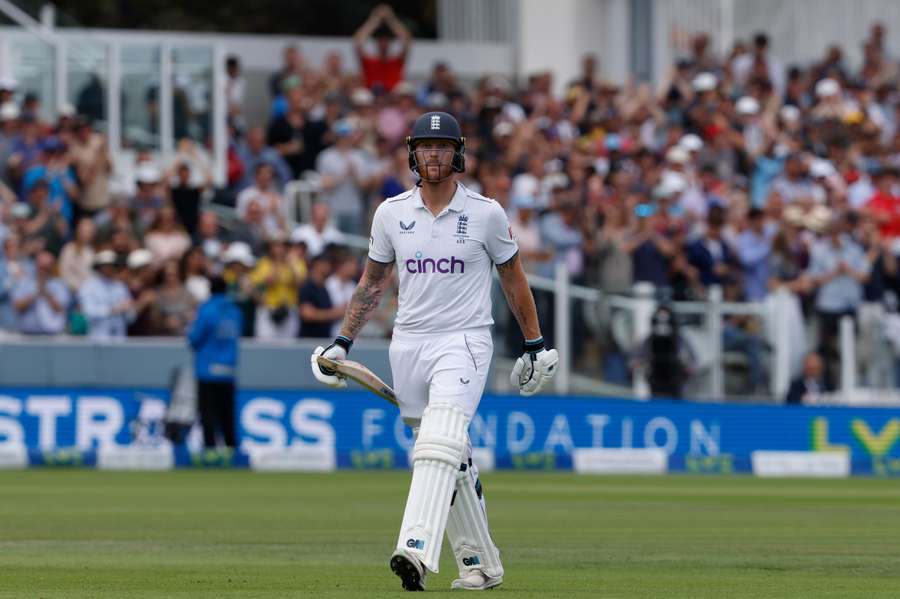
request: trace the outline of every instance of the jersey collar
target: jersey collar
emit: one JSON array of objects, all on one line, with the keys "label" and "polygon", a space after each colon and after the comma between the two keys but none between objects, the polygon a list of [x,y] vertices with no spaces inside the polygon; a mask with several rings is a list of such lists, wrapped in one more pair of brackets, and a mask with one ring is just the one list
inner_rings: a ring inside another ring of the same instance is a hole
[{"label": "jersey collar", "polygon": [[[468,191],[461,183],[457,182],[456,190],[447,208],[447,210],[454,212],[462,212],[465,207],[468,195]],[[415,188],[414,201],[414,207],[426,210],[421,194],[421,188]]]}]

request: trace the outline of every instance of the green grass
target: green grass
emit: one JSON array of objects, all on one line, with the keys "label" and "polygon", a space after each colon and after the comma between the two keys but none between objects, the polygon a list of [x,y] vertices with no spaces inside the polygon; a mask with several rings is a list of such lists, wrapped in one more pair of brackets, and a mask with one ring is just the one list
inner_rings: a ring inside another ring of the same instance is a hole
[{"label": "green grass", "polygon": [[[402,514],[409,477],[405,472],[344,472],[326,475],[262,474],[245,471],[179,471],[168,473],[114,473],[85,470],[33,470],[0,473],[0,598],[192,598],[400,597],[399,584],[387,567]],[[571,474],[493,473],[485,481],[491,524],[507,570],[500,597],[807,598],[900,597],[900,486],[896,481],[869,479],[831,481],[761,480],[748,477],[579,477]],[[429,591],[446,592],[455,573],[452,555],[445,545],[440,574],[429,577]]]}]

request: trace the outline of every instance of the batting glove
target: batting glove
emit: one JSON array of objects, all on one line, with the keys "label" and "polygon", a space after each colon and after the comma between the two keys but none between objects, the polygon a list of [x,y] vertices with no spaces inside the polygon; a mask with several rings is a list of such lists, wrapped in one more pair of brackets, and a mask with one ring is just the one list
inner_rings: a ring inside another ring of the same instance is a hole
[{"label": "batting glove", "polygon": [[317,360],[317,356],[322,355],[330,359],[337,361],[341,361],[345,360],[352,345],[352,340],[342,336],[338,336],[333,343],[326,348],[320,346],[316,347],[311,357],[311,366],[313,374],[318,381],[332,388],[343,388],[347,386],[345,378],[340,376],[333,370],[324,367],[318,364]]},{"label": "batting glove", "polygon": [[511,385],[518,387],[521,395],[530,396],[538,393],[555,374],[558,361],[558,353],[556,349],[545,350],[543,337],[534,340],[526,341],[524,345],[525,353],[517,359],[510,376]]}]

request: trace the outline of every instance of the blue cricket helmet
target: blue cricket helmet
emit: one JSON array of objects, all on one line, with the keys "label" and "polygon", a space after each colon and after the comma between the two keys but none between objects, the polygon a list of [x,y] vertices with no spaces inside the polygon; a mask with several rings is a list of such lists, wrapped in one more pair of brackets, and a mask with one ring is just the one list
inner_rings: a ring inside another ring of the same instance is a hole
[{"label": "blue cricket helmet", "polygon": [[460,173],[465,172],[465,138],[462,134],[458,121],[451,115],[445,112],[434,111],[425,113],[418,118],[413,125],[411,135],[406,138],[408,152],[409,166],[414,174],[419,175],[417,160],[415,156],[415,146],[418,141],[429,139],[444,139],[452,141],[456,146],[451,163],[452,171]]}]

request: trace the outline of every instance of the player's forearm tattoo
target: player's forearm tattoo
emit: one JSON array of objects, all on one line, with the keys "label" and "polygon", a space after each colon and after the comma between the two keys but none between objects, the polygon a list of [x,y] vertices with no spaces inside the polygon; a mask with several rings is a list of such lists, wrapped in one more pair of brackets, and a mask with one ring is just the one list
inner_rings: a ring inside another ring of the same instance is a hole
[{"label": "player's forearm tattoo", "polygon": [[367,322],[371,314],[378,306],[385,287],[385,283],[391,272],[392,263],[381,263],[369,258],[362,278],[356,288],[348,306],[345,314],[340,334],[353,340]]},{"label": "player's forearm tattoo", "polygon": [[526,339],[534,339],[541,336],[534,299],[523,270],[519,262],[518,252],[506,262],[496,266],[500,279],[502,288],[507,299],[508,304]]}]

